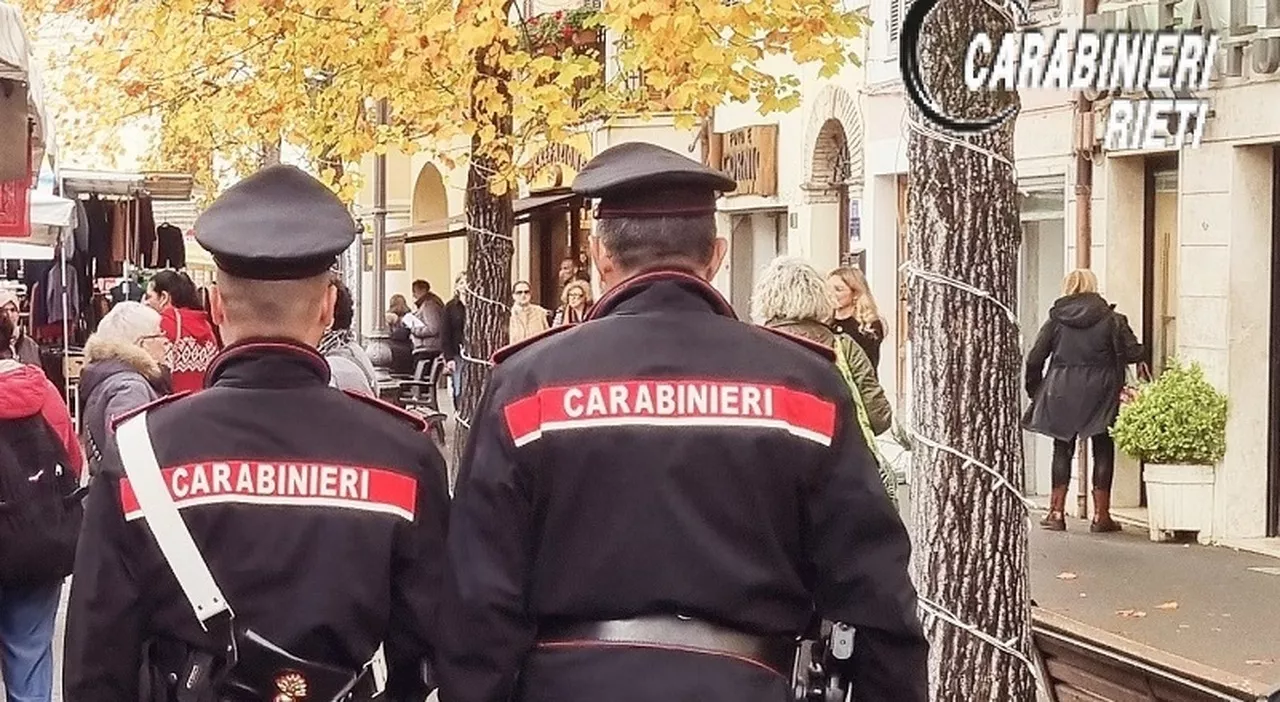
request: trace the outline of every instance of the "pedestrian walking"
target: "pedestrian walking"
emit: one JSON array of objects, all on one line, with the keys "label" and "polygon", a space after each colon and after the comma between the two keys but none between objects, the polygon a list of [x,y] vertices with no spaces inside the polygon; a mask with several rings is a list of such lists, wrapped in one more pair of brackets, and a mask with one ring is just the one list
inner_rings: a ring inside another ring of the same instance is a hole
[{"label": "pedestrian walking", "polygon": [[171,374],[173,387],[176,392],[193,392],[202,389],[207,369],[219,351],[221,345],[209,315],[203,308],[194,283],[185,274],[165,269],[157,273],[149,282],[145,298],[146,303],[161,314],[161,325],[169,342],[165,363]]},{"label": "pedestrian walking", "polygon": [[21,363],[38,367],[42,365],[39,344],[25,332],[25,328],[21,323],[21,310],[19,298],[12,290],[0,290],[0,313],[8,317],[15,330],[11,346],[12,357]]},{"label": "pedestrian walking", "polygon": [[726,700],[760,702],[790,699],[796,639],[817,614],[856,628],[856,649],[842,667],[859,700],[925,701],[927,649],[907,568],[910,546],[905,528],[884,490],[830,348],[740,322],[711,284],[728,247],[715,233],[716,192],[733,190],[734,180],[672,151],[649,144],[629,143],[605,150],[584,167],[573,186],[576,193],[599,200],[591,253],[605,291],[584,324],[560,327],[497,352],[489,388],[477,411],[459,477],[449,536],[449,558],[441,617],[441,702]]},{"label": "pedestrian walking", "polygon": [[439,356],[442,352],[445,333],[444,302],[432,291],[429,281],[419,279],[412,283],[411,288],[415,303],[414,314],[422,325],[411,325],[410,329],[414,342],[414,362],[429,361]]},{"label": "pedestrian walking", "polygon": [[460,399],[462,369],[461,356],[465,343],[467,284],[466,273],[461,273],[454,280],[454,294],[450,301],[444,305],[444,323],[445,337],[443,341],[443,351],[446,362],[446,370],[450,375],[451,396],[456,407]]},{"label": "pedestrian walking", "polygon": [[104,460],[118,466],[119,456],[114,433],[110,429],[110,420],[147,404],[172,391],[169,376],[160,364],[164,360],[167,340],[161,326],[161,315],[149,306],[134,301],[124,301],[114,306],[103,318],[85,345],[86,364],[81,372],[80,383],[83,406],[82,423],[90,474],[97,475]]},{"label": "pedestrian walking", "polygon": [[58,392],[39,367],[23,364],[13,358],[12,345],[16,332],[11,317],[0,313],[0,528],[0,675],[8,702],[51,702],[53,693],[53,637],[63,581],[71,571],[82,515],[77,488],[83,461],[68,411]]},{"label": "pedestrian walking", "polygon": [[1101,534],[1122,529],[1109,515],[1116,447],[1108,431],[1118,415],[1126,365],[1144,360],[1146,353],[1124,317],[1098,293],[1097,276],[1088,269],[1075,269],[1064,278],[1063,297],[1056,300],[1026,359],[1025,389],[1032,402],[1023,420],[1027,429],[1053,438],[1052,491],[1049,510],[1040,526],[1058,532],[1065,529],[1065,507],[1077,437],[1089,438],[1093,451],[1093,492],[1095,512],[1090,531]]},{"label": "pedestrian walking", "polygon": [[377,373],[365,350],[356,342],[352,325],[354,321],[354,300],[350,291],[338,275],[334,275],[335,300],[332,325],[322,336],[317,349],[329,364],[333,385],[340,389],[375,397],[378,384]]},{"label": "pedestrian walking", "polygon": [[528,281],[520,280],[515,283],[512,288],[512,296],[513,302],[510,313],[509,330],[509,344],[516,344],[543,332],[549,328],[549,315],[546,309],[532,302],[532,287]]},{"label": "pedestrian walking", "polygon": [[591,291],[589,283],[576,279],[570,281],[563,289],[561,299],[562,303],[555,314],[552,326],[581,323],[588,318],[592,305]]},{"label": "pedestrian walking", "polygon": [[860,269],[853,267],[839,267],[828,275],[828,291],[835,309],[831,326],[836,333],[848,335],[863,349],[878,375],[878,367],[881,355],[880,348],[886,336],[886,329],[864,274]]},{"label": "pedestrian walking", "polygon": [[858,421],[868,445],[876,456],[881,478],[890,496],[896,500],[897,476],[880,454],[874,438],[891,428],[893,417],[892,408],[870,362],[862,348],[850,336],[834,333],[828,324],[832,318],[833,310],[820,273],[802,259],[784,256],[774,259],[762,272],[753,292],[751,303],[753,320],[765,326],[812,341],[832,350],[836,358],[836,366],[844,375],[855,402]]},{"label": "pedestrian walking", "polygon": [[261,170],[224,192],[196,221],[197,241],[212,254],[218,272],[211,308],[228,346],[210,367],[208,387],[199,393],[172,395],[115,421],[121,464],[105,466],[90,490],[67,616],[64,686],[66,702],[209,700],[367,700],[376,692],[384,660],[389,702],[420,702],[429,692],[422,669],[431,661],[448,501],[445,466],[421,419],[369,397],[344,393],[329,386],[329,367],[315,348],[332,321],[335,298],[331,267],[356,238],[356,226],[342,202],[319,181],[289,165]]},{"label": "pedestrian walking", "polygon": [[410,376],[414,373],[412,328],[422,326],[422,322],[413,314],[404,296],[399,294],[395,294],[390,297],[386,319],[392,352],[392,361],[390,370],[393,375]]}]

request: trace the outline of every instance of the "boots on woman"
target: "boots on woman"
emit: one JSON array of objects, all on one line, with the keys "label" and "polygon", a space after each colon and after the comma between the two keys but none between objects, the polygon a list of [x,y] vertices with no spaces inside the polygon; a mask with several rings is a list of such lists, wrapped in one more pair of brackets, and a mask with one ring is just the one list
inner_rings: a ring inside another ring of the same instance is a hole
[{"label": "boots on woman", "polygon": [[1068,486],[1053,487],[1048,514],[1041,520],[1040,525],[1044,530],[1059,531],[1065,531],[1066,527],[1064,515]]},{"label": "boots on woman", "polygon": [[1094,533],[1108,533],[1121,531],[1121,526],[1112,519],[1110,513],[1110,491],[1094,489],[1093,493],[1095,509],[1095,516],[1089,530]]}]

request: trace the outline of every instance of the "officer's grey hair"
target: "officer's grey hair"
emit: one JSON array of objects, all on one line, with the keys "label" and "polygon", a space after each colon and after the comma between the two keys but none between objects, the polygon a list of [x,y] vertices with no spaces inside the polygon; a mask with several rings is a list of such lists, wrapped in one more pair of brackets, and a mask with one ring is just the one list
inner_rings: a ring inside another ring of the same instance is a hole
[{"label": "officer's grey hair", "polygon": [[716,235],[716,223],[714,215],[695,217],[673,217],[636,219],[612,218],[597,220],[596,234],[619,268],[625,271],[632,272],[660,266],[699,267],[709,264],[714,254]]},{"label": "officer's grey hair", "polygon": [[771,321],[813,321],[825,323],[833,316],[833,308],[826,291],[824,277],[813,267],[801,258],[784,256],[776,258],[766,266],[754,288],[751,303],[751,319],[760,325]]}]

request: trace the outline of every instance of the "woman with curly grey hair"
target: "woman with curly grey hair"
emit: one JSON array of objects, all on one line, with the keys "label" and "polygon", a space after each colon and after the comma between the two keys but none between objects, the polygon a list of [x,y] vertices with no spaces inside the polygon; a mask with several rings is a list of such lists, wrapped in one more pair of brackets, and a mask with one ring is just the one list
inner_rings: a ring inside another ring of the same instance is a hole
[{"label": "woman with curly grey hair", "polygon": [[836,362],[855,396],[859,420],[870,447],[877,457],[886,488],[896,500],[896,475],[886,470],[876,450],[874,437],[887,431],[892,425],[892,409],[868,357],[856,341],[846,335],[834,333],[828,325],[834,313],[823,276],[804,260],[792,257],[779,257],[771,262],[763,272],[754,289],[751,304],[751,315],[754,322],[813,341],[833,349],[837,357]]},{"label": "woman with curly grey hair", "polygon": [[826,282],[819,272],[801,258],[779,257],[768,265],[754,289],[751,304],[752,319],[757,323],[811,340],[838,351],[843,350],[843,360],[847,362],[868,415],[873,432],[878,435],[889,429],[892,422],[892,410],[883,389],[877,381],[874,369],[866,354],[856,343],[837,349],[838,337],[827,325],[835,311],[826,292]]}]

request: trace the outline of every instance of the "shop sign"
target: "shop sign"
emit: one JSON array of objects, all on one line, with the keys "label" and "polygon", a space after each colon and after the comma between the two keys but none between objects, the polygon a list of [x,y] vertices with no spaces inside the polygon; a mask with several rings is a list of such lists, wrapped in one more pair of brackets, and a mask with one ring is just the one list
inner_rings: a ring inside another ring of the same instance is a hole
[{"label": "shop sign", "polygon": [[721,152],[718,167],[736,181],[738,188],[728,196],[745,195],[772,196],[777,195],[777,125],[758,125],[728,132],[721,135]]},{"label": "shop sign", "polygon": [[[405,255],[405,242],[403,237],[384,239],[384,271],[402,271],[406,270]],[[371,241],[364,241],[363,246],[364,272],[373,272],[373,247]]]},{"label": "shop sign", "polygon": [[1093,30],[1200,31],[1219,35],[1220,55],[1214,63],[1218,69],[1216,77],[1272,77],[1280,72],[1280,0],[1262,0],[1251,14],[1250,0],[1155,0],[1147,2],[1116,2],[1103,0],[1096,13],[1086,17],[1086,28]]}]

